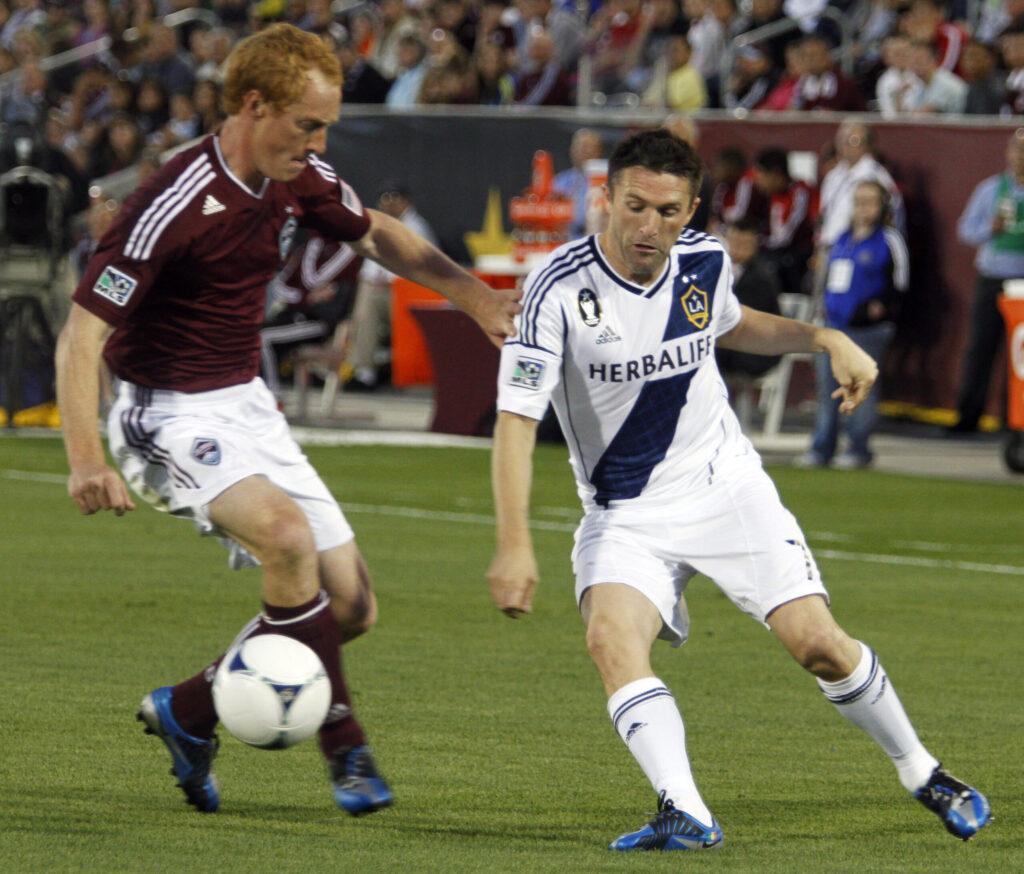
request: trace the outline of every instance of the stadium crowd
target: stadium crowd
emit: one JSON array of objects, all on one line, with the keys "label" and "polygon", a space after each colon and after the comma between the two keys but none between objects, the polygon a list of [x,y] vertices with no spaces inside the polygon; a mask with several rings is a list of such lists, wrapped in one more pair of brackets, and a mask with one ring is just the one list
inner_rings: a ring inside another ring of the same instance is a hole
[{"label": "stadium crowd", "polygon": [[[0,123],[33,126],[49,145],[66,153],[85,180],[109,174],[213,129],[223,118],[219,103],[224,61],[233,44],[268,23],[282,19],[321,36],[337,54],[345,72],[344,101],[406,108],[424,104],[575,105],[582,94],[595,104],[635,106],[646,104],[684,112],[717,107],[736,111],[875,110],[888,117],[904,113],[1018,114],[1024,107],[1024,0],[972,3],[962,0],[583,0],[373,0],[340,3],[321,0],[0,0]],[[81,56],[69,63],[54,63],[53,56],[77,49]]]}]

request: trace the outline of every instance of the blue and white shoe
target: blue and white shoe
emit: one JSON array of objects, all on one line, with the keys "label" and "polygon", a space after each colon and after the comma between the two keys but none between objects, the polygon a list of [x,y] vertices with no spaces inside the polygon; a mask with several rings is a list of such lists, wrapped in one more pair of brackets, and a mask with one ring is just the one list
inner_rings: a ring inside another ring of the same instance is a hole
[{"label": "blue and white shoe", "polygon": [[334,798],[339,807],[356,816],[389,806],[394,799],[389,787],[377,770],[371,755],[371,748],[366,745],[352,748],[344,748],[336,752],[329,763]]},{"label": "blue and white shoe", "polygon": [[635,832],[623,835],[610,844],[609,849],[624,851],[637,850],[685,850],[713,848],[721,845],[723,838],[721,827],[713,817],[710,826],[704,824],[682,811],[676,809],[671,800],[659,801],[659,812],[647,825]]},{"label": "blue and white shoe", "polygon": [[172,687],[161,687],[149,693],[143,698],[136,718],[145,724],[145,733],[154,735],[162,740],[171,754],[173,762],[171,774],[178,778],[178,785],[184,792],[188,803],[193,805],[201,812],[215,812],[219,805],[219,784],[211,769],[212,762],[217,752],[219,744],[216,736],[209,740],[199,739],[185,732],[176,721],[171,708]]},{"label": "blue and white shoe", "polygon": [[924,806],[938,815],[949,832],[960,839],[967,841],[990,821],[991,815],[989,802],[981,793],[954,777],[942,768],[940,763],[933,771],[926,785],[913,794]]}]

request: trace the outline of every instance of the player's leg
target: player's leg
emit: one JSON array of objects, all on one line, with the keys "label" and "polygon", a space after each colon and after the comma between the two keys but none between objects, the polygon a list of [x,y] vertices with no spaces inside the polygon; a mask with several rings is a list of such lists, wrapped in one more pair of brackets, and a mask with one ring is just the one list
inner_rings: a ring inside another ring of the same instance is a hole
[{"label": "player's leg", "polygon": [[648,849],[685,849],[713,846],[721,842],[721,831],[705,805],[694,782],[686,750],[684,724],[672,694],[650,668],[650,648],[664,625],[658,609],[644,594],[627,584],[601,583],[586,588],[581,603],[588,650],[602,678],[608,698],[608,711],[616,730],[659,795],[659,814],[651,823],[616,840],[610,847],[621,850]]},{"label": "player's leg", "polygon": [[[354,716],[349,695],[342,677],[341,688],[334,691],[345,707],[332,707],[319,734],[321,747],[328,763],[335,802],[343,809],[355,815],[373,811],[389,805],[393,798],[390,788],[377,770],[362,728]],[[377,616],[377,604],[368,570],[353,539],[334,548],[321,552],[319,558],[321,582],[330,599],[330,609],[343,643],[361,635],[375,624]]]},{"label": "player's leg", "polygon": [[767,623],[797,662],[817,677],[821,690],[843,716],[874,739],[890,757],[905,788],[941,817],[950,833],[965,839],[976,833],[989,820],[989,806],[983,795],[945,772],[936,758],[924,747],[905,712],[894,687],[873,651],[864,644],[849,637],[835,621],[822,597],[810,596],[784,603],[768,615]]}]

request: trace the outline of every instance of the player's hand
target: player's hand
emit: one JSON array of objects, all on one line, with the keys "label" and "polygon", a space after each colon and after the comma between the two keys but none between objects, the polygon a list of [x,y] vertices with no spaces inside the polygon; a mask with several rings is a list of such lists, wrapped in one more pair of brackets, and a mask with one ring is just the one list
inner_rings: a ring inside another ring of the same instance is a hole
[{"label": "player's hand", "polygon": [[499,609],[511,618],[518,618],[520,614],[532,612],[532,596],[539,579],[536,562],[531,550],[524,550],[512,552],[497,552],[486,575],[492,598]]},{"label": "player's hand", "polygon": [[105,465],[99,465],[94,467],[74,469],[68,479],[68,493],[84,515],[89,515],[101,510],[113,510],[117,516],[122,516],[127,510],[134,510],[135,506],[121,477],[116,471]]},{"label": "player's hand", "polygon": [[495,345],[501,347],[506,339],[515,336],[514,317],[522,312],[521,300],[524,293],[520,290],[497,290],[488,288],[485,292],[478,296],[471,306],[467,306],[467,312],[480,326]]},{"label": "player's hand", "polygon": [[842,399],[839,408],[840,413],[850,414],[865,400],[878,376],[878,368],[876,363],[866,352],[844,335],[840,334],[841,342],[830,351],[832,373],[839,386],[830,396],[834,399]]}]

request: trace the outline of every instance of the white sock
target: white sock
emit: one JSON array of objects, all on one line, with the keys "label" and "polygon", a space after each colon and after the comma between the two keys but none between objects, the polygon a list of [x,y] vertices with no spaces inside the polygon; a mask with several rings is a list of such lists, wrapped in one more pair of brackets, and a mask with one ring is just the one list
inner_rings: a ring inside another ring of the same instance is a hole
[{"label": "white sock", "polygon": [[911,793],[924,786],[938,762],[921,743],[900,702],[895,690],[873,651],[863,643],[858,642],[863,653],[860,662],[848,678],[832,683],[817,679],[821,690],[843,716],[869,734],[891,758],[897,770],[902,784]]},{"label": "white sock", "polygon": [[608,711],[616,730],[661,798],[672,801],[675,807],[709,826],[713,820],[696,787],[686,752],[684,724],[673,696],[657,677],[648,677],[630,683],[616,691],[608,700]]}]

